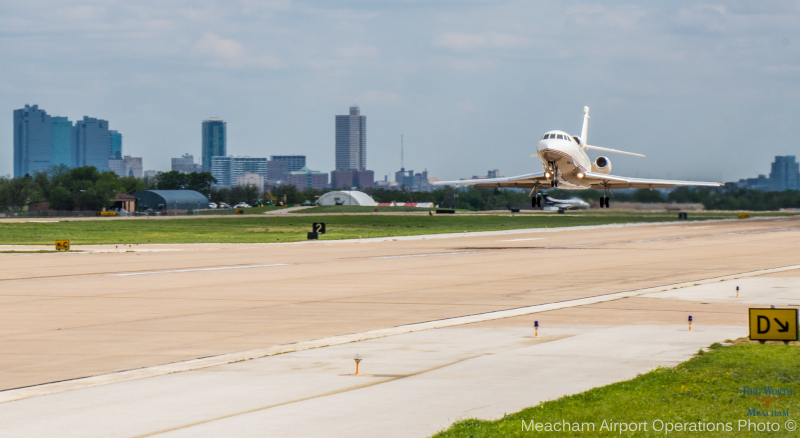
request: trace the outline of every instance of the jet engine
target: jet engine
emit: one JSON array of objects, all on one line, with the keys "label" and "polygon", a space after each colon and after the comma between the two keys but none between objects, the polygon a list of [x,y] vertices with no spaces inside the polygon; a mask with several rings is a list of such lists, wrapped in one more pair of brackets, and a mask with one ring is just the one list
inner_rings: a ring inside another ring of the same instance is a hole
[{"label": "jet engine", "polygon": [[593,172],[605,174],[609,174],[612,168],[610,160],[606,157],[600,155],[591,166]]}]

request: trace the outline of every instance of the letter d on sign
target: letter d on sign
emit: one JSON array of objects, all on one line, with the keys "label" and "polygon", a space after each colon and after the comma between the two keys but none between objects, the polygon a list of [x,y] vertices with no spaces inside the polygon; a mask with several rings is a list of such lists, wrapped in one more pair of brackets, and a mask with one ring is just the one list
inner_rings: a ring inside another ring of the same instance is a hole
[{"label": "letter d on sign", "polygon": [[[769,332],[770,328],[770,324],[769,319],[765,316],[759,315],[757,318],[757,330],[758,334],[763,334]],[[762,320],[767,323],[766,324],[766,329],[765,327],[762,331]]]}]

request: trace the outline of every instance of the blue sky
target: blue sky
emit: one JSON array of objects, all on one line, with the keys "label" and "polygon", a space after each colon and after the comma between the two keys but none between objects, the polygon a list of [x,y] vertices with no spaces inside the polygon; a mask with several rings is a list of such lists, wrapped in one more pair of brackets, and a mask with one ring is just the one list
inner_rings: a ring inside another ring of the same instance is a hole
[{"label": "blue sky", "polygon": [[447,179],[483,174],[496,167],[505,176],[539,170],[538,160],[530,157],[542,132],[555,128],[578,133],[584,104],[591,107],[590,143],[647,154],[645,159],[611,154],[613,173],[635,176],[729,181],[767,172],[774,155],[799,155],[800,3],[787,1],[703,3],[688,2],[462,1],[93,1],[1,0],[0,5],[0,114],[0,175],[12,173],[12,109],[36,103],[53,115],[102,117],[124,135],[124,153],[144,157],[144,169],[169,170],[170,158],[191,152],[199,162],[201,120],[214,116],[228,121],[228,152],[237,155],[307,154],[310,168],[330,172],[334,163],[334,114],[346,114],[348,107],[359,104],[368,124],[368,165],[379,179],[398,170],[400,134],[405,136],[405,167]]}]

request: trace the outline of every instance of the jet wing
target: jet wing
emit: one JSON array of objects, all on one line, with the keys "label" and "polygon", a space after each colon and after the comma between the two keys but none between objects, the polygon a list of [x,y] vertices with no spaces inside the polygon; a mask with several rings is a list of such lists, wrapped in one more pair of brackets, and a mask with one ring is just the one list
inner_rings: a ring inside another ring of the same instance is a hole
[{"label": "jet wing", "polygon": [[624,177],[591,172],[587,172],[584,179],[586,182],[591,184],[591,188],[601,189],[607,186],[609,189],[630,188],[671,188],[677,186],[694,186],[717,187],[725,186],[724,184],[716,182],[698,182],[694,181],[662,180]]},{"label": "jet wing", "polygon": [[471,179],[455,181],[442,181],[433,183],[436,186],[456,186],[461,185],[482,187],[505,188],[533,188],[537,181],[540,186],[548,181],[543,172],[534,173],[511,177],[475,179]]}]

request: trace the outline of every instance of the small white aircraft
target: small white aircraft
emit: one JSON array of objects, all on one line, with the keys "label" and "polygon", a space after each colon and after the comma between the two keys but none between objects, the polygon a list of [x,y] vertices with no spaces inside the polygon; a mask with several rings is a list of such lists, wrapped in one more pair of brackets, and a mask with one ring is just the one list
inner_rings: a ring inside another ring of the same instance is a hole
[{"label": "small white aircraft", "polygon": [[537,153],[530,157],[538,156],[541,161],[543,172],[534,173],[511,177],[434,182],[436,186],[453,185],[471,185],[483,187],[531,188],[532,207],[542,207],[542,198],[538,196],[538,190],[547,186],[574,189],[602,188],[605,194],[600,200],[600,208],[609,206],[608,190],[622,188],[669,188],[677,186],[698,186],[719,187],[724,184],[716,182],[703,182],[664,180],[634,178],[611,175],[611,163],[608,157],[601,156],[592,162],[587,154],[587,149],[645,157],[644,155],[596,146],[588,145],[587,140],[589,112],[589,107],[584,107],[584,118],[580,137],[571,135],[563,131],[555,130],[546,132],[538,143]]},{"label": "small white aircraft", "polygon": [[585,209],[590,209],[590,204],[580,198],[560,199],[553,198],[544,193],[543,198],[544,207],[548,207],[560,209],[570,210]]}]

